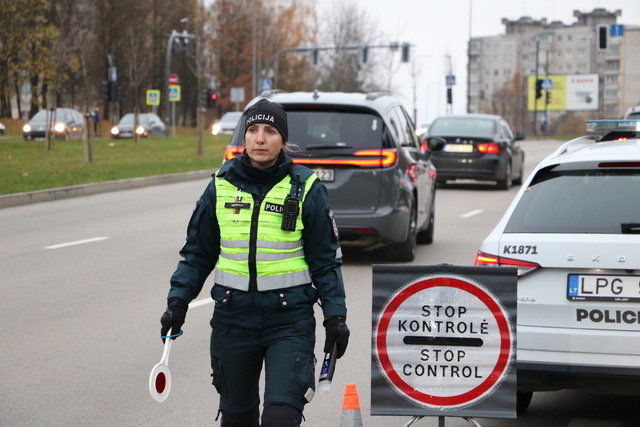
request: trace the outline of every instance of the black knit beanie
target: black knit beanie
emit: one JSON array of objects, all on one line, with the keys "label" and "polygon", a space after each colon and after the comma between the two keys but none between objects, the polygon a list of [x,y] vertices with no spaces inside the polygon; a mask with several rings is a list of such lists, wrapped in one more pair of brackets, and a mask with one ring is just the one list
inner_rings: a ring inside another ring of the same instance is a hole
[{"label": "black knit beanie", "polygon": [[287,115],[282,105],[265,99],[261,99],[248,109],[245,114],[245,131],[251,125],[257,123],[263,123],[268,124],[276,128],[283,138],[284,143],[288,140],[288,134]]}]

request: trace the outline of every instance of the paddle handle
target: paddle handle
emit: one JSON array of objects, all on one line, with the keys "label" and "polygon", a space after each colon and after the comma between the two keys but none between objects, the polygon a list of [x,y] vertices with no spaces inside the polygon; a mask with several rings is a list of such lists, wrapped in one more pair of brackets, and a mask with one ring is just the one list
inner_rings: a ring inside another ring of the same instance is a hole
[{"label": "paddle handle", "polygon": [[166,340],[165,338],[164,348],[162,357],[159,363],[166,365],[168,365],[169,356],[171,345],[171,344],[173,340],[169,338],[167,338]]}]

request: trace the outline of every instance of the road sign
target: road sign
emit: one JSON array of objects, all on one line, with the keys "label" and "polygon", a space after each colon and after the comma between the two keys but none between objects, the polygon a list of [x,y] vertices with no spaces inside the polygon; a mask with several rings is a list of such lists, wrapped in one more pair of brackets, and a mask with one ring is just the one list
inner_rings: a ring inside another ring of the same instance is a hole
[{"label": "road sign", "polygon": [[232,87],[230,93],[230,100],[231,102],[240,103],[245,101],[245,91],[244,87]]},{"label": "road sign", "polygon": [[456,82],[455,75],[446,75],[446,86],[448,87],[455,86],[455,80]]},{"label": "road sign", "polygon": [[179,78],[177,74],[169,74],[168,77],[168,85],[179,85]]},{"label": "road sign", "polygon": [[270,91],[272,88],[272,80],[270,79],[260,79],[259,82],[259,91],[261,92],[266,91]]},{"label": "road sign", "polygon": [[545,79],[541,79],[542,83],[541,85],[541,89],[546,90],[552,90],[553,86],[553,80],[549,78],[543,78]]},{"label": "road sign", "polygon": [[181,100],[181,86],[179,85],[170,85],[169,88],[168,100],[172,102],[177,102]]},{"label": "road sign", "polygon": [[[374,266],[374,306],[372,384],[372,415],[400,415],[487,416],[507,418],[515,417],[515,319],[516,273],[514,269],[494,268],[492,272],[480,270],[485,267],[423,266],[409,267]],[[389,297],[381,298],[380,285],[386,292],[395,288],[395,292]],[[487,283],[498,286],[500,293],[488,288]],[[388,392],[389,385],[393,393]]]},{"label": "road sign", "polygon": [[609,29],[610,31],[609,33],[610,37],[620,37],[624,36],[624,25],[622,24],[611,24]]},{"label": "road sign", "polygon": [[146,104],[149,105],[156,106],[160,104],[160,90],[150,89],[146,91]]}]

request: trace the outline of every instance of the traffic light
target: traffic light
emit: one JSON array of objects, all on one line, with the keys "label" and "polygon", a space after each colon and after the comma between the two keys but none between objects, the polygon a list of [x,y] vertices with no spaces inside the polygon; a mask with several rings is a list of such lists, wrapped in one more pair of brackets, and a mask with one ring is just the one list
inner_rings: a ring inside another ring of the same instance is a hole
[{"label": "traffic light", "polygon": [[216,104],[217,101],[219,97],[219,95],[215,90],[209,89],[207,92],[207,105],[206,103],[207,108],[213,108]]},{"label": "traffic light", "polygon": [[408,43],[403,43],[401,47],[401,62],[405,63],[409,62],[410,58],[410,44]]},{"label": "traffic light", "polygon": [[101,91],[102,99],[106,101],[110,101],[110,82],[108,81],[102,81],[101,84]]},{"label": "traffic light", "polygon": [[551,99],[551,95],[550,91],[546,91],[545,96],[545,104],[550,104]]},{"label": "traffic light", "polygon": [[200,93],[199,101],[198,103],[200,107],[208,107],[209,91],[210,90],[202,90]]},{"label": "traffic light", "polygon": [[538,99],[542,97],[542,88],[543,80],[541,79],[537,79],[535,85],[535,98]]},{"label": "traffic light", "polygon": [[446,95],[447,104],[452,104],[452,88],[447,86]]},{"label": "traffic light", "polygon": [[316,48],[315,48],[311,50],[311,65],[313,66],[317,66],[319,61],[319,50]]},{"label": "traffic light", "polygon": [[108,101],[112,102],[116,102],[120,100],[120,90],[119,86],[117,82],[109,81],[109,96]]},{"label": "traffic light", "polygon": [[598,32],[598,49],[607,49],[608,40],[607,38],[608,36],[607,25],[602,25],[597,28]]},{"label": "traffic light", "polygon": [[369,46],[362,46],[360,52],[360,62],[363,66],[364,65],[368,63],[369,50]]}]

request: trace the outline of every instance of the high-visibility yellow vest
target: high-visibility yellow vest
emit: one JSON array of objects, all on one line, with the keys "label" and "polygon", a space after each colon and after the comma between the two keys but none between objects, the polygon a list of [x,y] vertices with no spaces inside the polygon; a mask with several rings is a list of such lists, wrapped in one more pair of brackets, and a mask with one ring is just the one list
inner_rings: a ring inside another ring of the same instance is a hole
[{"label": "high-visibility yellow vest", "polygon": [[307,194],[316,178],[316,174],[311,174],[306,180],[300,179],[299,211],[294,232],[281,230],[284,202],[292,190],[292,179],[290,175],[286,176],[271,189],[257,207],[251,194],[243,191],[224,179],[215,178],[216,196],[216,213],[220,229],[220,242],[221,250],[214,276],[215,283],[231,288],[245,291],[249,291],[250,273],[250,264],[255,263],[257,290],[264,291],[285,288],[312,283],[308,265],[304,257],[302,237],[302,205]]}]

